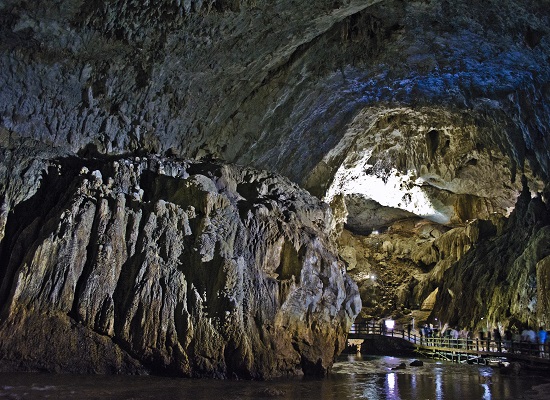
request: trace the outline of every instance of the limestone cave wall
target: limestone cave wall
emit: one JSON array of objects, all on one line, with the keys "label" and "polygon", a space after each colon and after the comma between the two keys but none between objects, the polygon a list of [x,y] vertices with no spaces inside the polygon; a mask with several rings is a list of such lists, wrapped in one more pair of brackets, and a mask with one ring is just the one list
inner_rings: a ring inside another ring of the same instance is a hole
[{"label": "limestone cave wall", "polygon": [[153,372],[187,375],[266,377],[297,372],[326,373],[360,307],[356,288],[341,265],[360,283],[364,317],[409,313],[430,303],[432,315],[473,327],[484,317],[494,324],[548,322],[547,186],[550,175],[550,2],[546,0],[351,0],[300,2],[285,0],[164,0],[160,1],[0,0],[0,344],[5,368],[85,372]]},{"label": "limestone cave wall", "polygon": [[514,328],[518,330],[528,325],[534,328],[549,325],[548,293],[546,290],[548,283],[547,271],[545,267],[550,250],[549,243],[549,215],[548,204],[543,201],[542,196],[532,197],[528,190],[524,190],[513,213],[504,225],[502,234],[486,237],[476,243],[472,251],[466,252],[462,258],[445,272],[442,278],[433,313],[450,322],[462,326],[481,330],[487,327]]}]

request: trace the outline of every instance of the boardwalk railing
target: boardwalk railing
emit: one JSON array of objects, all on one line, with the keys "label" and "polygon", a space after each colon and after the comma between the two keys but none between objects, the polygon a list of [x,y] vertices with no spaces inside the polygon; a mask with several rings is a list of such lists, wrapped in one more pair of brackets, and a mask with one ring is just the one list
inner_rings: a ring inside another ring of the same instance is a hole
[{"label": "boardwalk railing", "polygon": [[402,338],[418,346],[450,350],[473,352],[482,354],[509,355],[522,355],[546,359],[550,359],[550,343],[542,344],[530,342],[505,340],[479,339],[461,338],[455,339],[448,337],[441,337],[437,336],[433,337],[418,336],[402,329],[387,329],[383,324],[365,323],[354,323],[349,333],[349,338],[363,338],[369,335],[381,335]]}]

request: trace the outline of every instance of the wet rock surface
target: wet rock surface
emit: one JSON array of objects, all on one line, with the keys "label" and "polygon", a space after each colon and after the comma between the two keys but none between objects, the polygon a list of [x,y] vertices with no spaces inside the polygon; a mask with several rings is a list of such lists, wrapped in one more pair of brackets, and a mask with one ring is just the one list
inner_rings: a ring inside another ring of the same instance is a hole
[{"label": "wet rock surface", "polygon": [[1,288],[2,318],[0,349],[2,369],[35,370],[82,373],[132,373],[147,372],[193,376],[264,378],[294,373],[325,374],[344,345],[345,334],[361,307],[357,289],[340,264],[327,234],[333,217],[330,208],[284,178],[246,168],[210,163],[187,163],[153,157],[86,160],[71,158],[55,160],[43,176],[41,186],[26,200],[16,205],[8,216],[2,248]]},{"label": "wet rock surface", "polygon": [[[375,336],[364,341],[360,350],[361,354],[370,355],[381,355],[404,356],[412,356],[414,353],[414,346],[407,340],[400,338],[393,338],[381,336]],[[406,364],[401,362],[398,366],[391,369],[406,369]]]}]

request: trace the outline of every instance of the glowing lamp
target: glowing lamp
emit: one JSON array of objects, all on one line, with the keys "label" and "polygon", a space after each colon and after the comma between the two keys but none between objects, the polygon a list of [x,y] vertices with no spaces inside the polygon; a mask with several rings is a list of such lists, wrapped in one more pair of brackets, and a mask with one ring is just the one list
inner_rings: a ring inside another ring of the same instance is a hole
[{"label": "glowing lamp", "polygon": [[388,330],[393,330],[395,325],[395,321],[390,319],[386,320],[384,322],[387,329]]}]

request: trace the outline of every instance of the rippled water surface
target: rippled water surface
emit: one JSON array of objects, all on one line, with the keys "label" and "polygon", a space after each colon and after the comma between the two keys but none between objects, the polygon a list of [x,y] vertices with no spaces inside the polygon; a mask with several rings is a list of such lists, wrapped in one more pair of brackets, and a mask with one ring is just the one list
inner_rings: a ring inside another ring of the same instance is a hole
[{"label": "rippled water surface", "polygon": [[[369,399],[373,400],[392,399],[513,399],[550,398],[550,377],[532,375],[522,376],[509,376],[489,367],[424,360],[424,367],[412,367],[408,365],[413,359],[405,358],[344,356],[335,365],[329,378],[319,380],[305,379],[286,379],[263,382],[206,380],[193,380],[177,378],[118,376],[87,376],[9,373],[0,373],[0,398],[27,399],[185,399],[199,400],[206,399],[298,399],[302,400],[337,399]],[[403,370],[391,370],[404,361],[408,366]]]}]

